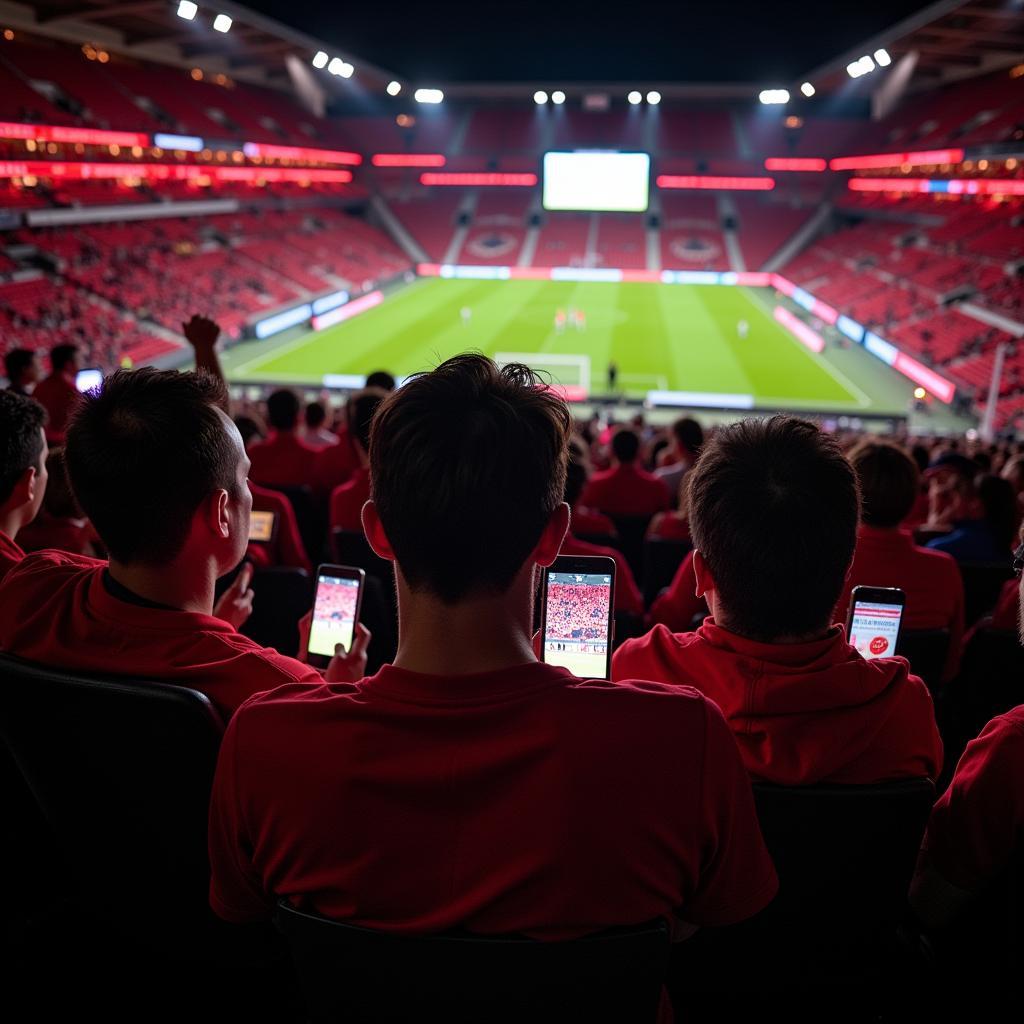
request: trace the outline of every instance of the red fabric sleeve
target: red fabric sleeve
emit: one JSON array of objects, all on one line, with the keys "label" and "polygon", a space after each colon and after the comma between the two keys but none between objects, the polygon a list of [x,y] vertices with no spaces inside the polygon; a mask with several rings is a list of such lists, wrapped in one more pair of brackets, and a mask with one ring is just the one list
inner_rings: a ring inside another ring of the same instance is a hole
[{"label": "red fabric sleeve", "polygon": [[657,598],[650,609],[650,621],[652,625],[663,624],[674,632],[687,632],[694,617],[706,611],[706,605],[703,599],[696,596],[696,580],[693,564],[693,554],[691,550],[685,557],[666,592]]}]

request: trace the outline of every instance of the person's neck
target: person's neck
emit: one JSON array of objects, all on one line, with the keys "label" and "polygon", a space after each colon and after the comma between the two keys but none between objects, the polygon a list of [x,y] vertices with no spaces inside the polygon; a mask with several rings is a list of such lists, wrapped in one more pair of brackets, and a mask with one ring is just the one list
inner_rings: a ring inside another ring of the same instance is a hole
[{"label": "person's neck", "polygon": [[768,638],[762,638],[750,636],[730,624],[728,614],[717,602],[715,607],[711,607],[712,614],[716,625],[735,636],[751,642],[774,645],[793,645],[809,643],[825,639],[831,631],[831,624],[820,630],[801,634],[782,635]]},{"label": "person's neck", "polygon": [[177,561],[168,565],[122,564],[111,557],[108,568],[113,579],[134,594],[149,601],[183,611],[208,615],[212,613],[217,570],[213,566],[195,562],[191,563],[188,569],[184,568],[185,559],[180,557]]},{"label": "person's neck", "polygon": [[11,540],[15,539],[20,529],[24,524],[24,513],[22,508],[6,509],[0,508],[0,531],[8,536]]},{"label": "person's neck", "polygon": [[399,643],[394,665],[399,668],[429,675],[464,675],[491,672],[537,662],[532,643],[532,572],[527,571],[520,574],[506,593],[477,595],[453,605],[446,604],[432,594],[411,591],[398,571],[399,619]]}]

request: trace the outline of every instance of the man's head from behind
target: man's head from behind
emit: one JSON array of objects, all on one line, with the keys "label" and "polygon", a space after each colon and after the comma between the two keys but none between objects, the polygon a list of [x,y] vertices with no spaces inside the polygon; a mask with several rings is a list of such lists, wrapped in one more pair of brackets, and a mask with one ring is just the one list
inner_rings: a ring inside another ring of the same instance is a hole
[{"label": "man's head from behind", "polygon": [[65,454],[70,484],[83,511],[90,519],[113,560],[127,565],[162,566],[185,554],[193,564],[213,560],[220,574],[235,566],[246,549],[251,498],[246,481],[248,461],[237,429],[221,408],[226,396],[224,382],[203,372],[183,373],[146,368],[135,371],[119,371],[107,378],[99,390],[85,395],[68,429]]},{"label": "man's head from behind", "polygon": [[689,476],[690,527],[697,552],[698,586],[707,594],[720,625],[741,636],[767,642],[804,639],[826,631],[853,556],[859,512],[857,476],[836,442],[810,423],[783,415],[766,420],[747,420],[717,431]]},{"label": "man's head from behind", "polygon": [[12,387],[20,389],[36,383],[41,378],[41,371],[38,358],[34,350],[22,348],[15,348],[7,352],[4,358],[5,372]]},{"label": "man's head from behind", "polygon": [[271,393],[267,400],[267,420],[276,431],[291,431],[296,428],[300,409],[300,401],[296,393],[289,389],[280,389]]},{"label": "man's head from behind", "polygon": [[631,464],[636,460],[640,445],[640,439],[637,433],[631,429],[625,428],[616,431],[611,440],[612,453],[618,464]]},{"label": "man's head from behind", "polygon": [[689,417],[681,417],[672,423],[672,433],[676,448],[683,455],[691,460],[697,459],[704,444],[704,431],[697,421]]},{"label": "man's head from behind", "polygon": [[0,528],[13,537],[20,528],[35,519],[46,490],[47,474],[45,463],[47,452],[44,430],[46,415],[42,406],[34,400],[11,391],[0,391]]},{"label": "man's head from behind", "polygon": [[57,374],[73,375],[82,367],[78,347],[72,344],[57,345],[52,349],[50,354],[52,373]]},{"label": "man's head from behind", "polygon": [[920,492],[920,475],[916,463],[903,449],[891,443],[878,440],[865,440],[855,446],[848,457],[856,472],[862,493],[862,517],[865,525],[885,529],[896,528],[905,520],[912,510]]},{"label": "man's head from behind", "polygon": [[371,428],[376,411],[387,396],[387,392],[377,388],[368,388],[350,397],[346,412],[350,436],[364,456],[369,453]]},{"label": "man's head from behind", "polygon": [[408,587],[454,605],[470,596],[504,594],[533,557],[546,564],[555,557],[565,531],[568,511],[562,503],[566,469],[566,447],[572,424],[567,405],[552,391],[542,386],[530,369],[516,364],[500,367],[483,355],[465,354],[450,359],[431,372],[414,377],[383,401],[374,418],[369,443],[373,504],[364,513],[368,536],[381,553],[393,555]]}]

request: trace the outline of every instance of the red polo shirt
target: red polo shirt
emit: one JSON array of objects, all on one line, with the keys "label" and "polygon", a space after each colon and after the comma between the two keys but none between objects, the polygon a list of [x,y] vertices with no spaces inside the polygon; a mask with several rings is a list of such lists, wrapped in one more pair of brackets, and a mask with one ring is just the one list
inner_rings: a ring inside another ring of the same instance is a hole
[{"label": "red polo shirt", "polygon": [[48,443],[53,444],[63,443],[68,420],[71,412],[80,399],[80,395],[73,382],[61,373],[51,375],[39,383],[33,391],[32,397],[46,409],[47,417],[45,432]]},{"label": "red polo shirt", "polygon": [[643,599],[627,560],[621,552],[613,548],[594,544],[579,539],[570,533],[566,535],[559,553],[568,556],[600,556],[613,558],[616,565],[614,596],[614,611],[638,616],[642,616],[644,610]]},{"label": "red polo shirt", "polygon": [[54,549],[77,554],[95,554],[98,538],[89,521],[54,517],[41,510],[36,519],[19,531],[19,542],[26,552]]},{"label": "red polo shirt", "polygon": [[250,478],[261,485],[285,487],[314,486],[319,453],[291,431],[272,432],[267,440],[251,445],[248,452],[251,461]]},{"label": "red polo shirt", "polygon": [[28,556],[0,582],[0,649],[24,659],[60,668],[176,683],[200,689],[228,717],[249,695],[297,680],[318,681],[322,678],[313,668],[257,644],[236,632],[229,624],[211,615],[145,606],[118,599],[103,585],[104,561],[47,550]]},{"label": "red polo shirt", "polygon": [[652,521],[646,535],[650,539],[691,542],[691,536],[688,519],[673,512],[667,512],[657,516]]},{"label": "red polo shirt", "polygon": [[332,491],[330,501],[330,524],[333,529],[339,527],[346,530],[362,532],[361,510],[370,496],[370,480],[368,468],[360,466],[347,482],[337,487]]},{"label": "red polo shirt", "polygon": [[636,517],[649,516],[669,508],[671,503],[670,491],[659,478],[647,472],[634,463],[619,465],[607,470],[595,473],[588,483],[582,498],[583,504],[593,507],[609,515],[624,517]]},{"label": "red polo shirt", "polygon": [[696,579],[694,567],[694,552],[690,550],[684,558],[671,583],[664,593],[658,596],[652,605],[649,614],[651,624],[663,624],[672,632],[680,633],[689,631],[696,615],[707,615],[707,605],[704,599],[696,596]]},{"label": "red polo shirt", "polygon": [[211,905],[220,916],[238,923],[266,918],[279,898],[361,926],[410,934],[440,932],[458,926],[480,934],[518,933],[557,940],[672,913],[688,923],[725,925],[751,916],[770,900],[778,884],[754,812],[750,787],[729,731],[716,707],[692,690],[649,683],[577,679],[561,667],[532,663],[484,674],[433,677],[388,666],[355,684],[290,685],[247,701],[229,725],[220,753],[210,812]]},{"label": "red polo shirt", "polygon": [[964,628],[964,595],[962,578],[955,559],[943,552],[917,546],[911,534],[897,529],[880,529],[863,525],[859,529],[854,557],[849,576],[834,613],[834,621],[846,623],[852,590],[854,586],[899,587],[905,592],[906,602],[902,625],[904,629],[947,629],[950,633],[950,648],[943,679],[948,680],[954,676],[958,667]]},{"label": "red polo shirt", "polygon": [[21,562],[25,557],[25,553],[17,543],[4,532],[0,530],[0,581],[4,578],[8,572]]},{"label": "red polo shirt", "polygon": [[580,535],[607,537],[615,537],[617,533],[616,528],[612,520],[600,512],[583,506],[577,505],[571,512],[571,528],[575,534]]},{"label": "red polo shirt", "polygon": [[977,738],[969,743],[957,766],[953,781],[933,809],[923,845],[925,858],[947,882],[967,891],[978,890],[1020,857],[1024,844],[1024,704],[988,723]]},{"label": "red polo shirt", "polygon": [[756,779],[788,786],[828,783],[857,785],[910,777],[937,777],[942,764],[942,749],[931,698],[922,680],[910,674],[903,658],[866,660],[846,642],[843,627],[835,626],[821,639],[801,644],[770,644],[744,639],[721,628],[709,617],[695,633],[674,634],[660,624],[643,637],[625,641],[612,658],[612,678],[648,678],[697,688],[720,706],[736,737],[748,771]]},{"label": "red polo shirt", "polygon": [[276,519],[276,533],[272,541],[249,544],[247,555],[257,565],[296,567],[311,571],[312,567],[302,541],[293,507],[286,495],[250,482],[253,510],[274,512]]}]

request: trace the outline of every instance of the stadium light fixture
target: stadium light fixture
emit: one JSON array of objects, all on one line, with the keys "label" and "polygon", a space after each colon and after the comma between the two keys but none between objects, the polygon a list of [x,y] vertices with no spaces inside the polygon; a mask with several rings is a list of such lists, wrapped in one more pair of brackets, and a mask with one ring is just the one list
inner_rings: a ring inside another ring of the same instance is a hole
[{"label": "stadium light fixture", "polygon": [[327,53],[321,50],[316,53],[312,60],[312,65],[318,69],[322,69],[327,65],[329,58]]},{"label": "stadium light fixture", "polygon": [[800,91],[804,96],[809,98],[814,96],[816,91],[814,86],[809,82],[804,82],[800,87]]},{"label": "stadium light fixture", "polygon": [[543,90],[538,90],[534,93],[533,97],[535,104],[540,105],[546,104],[548,100],[548,94]]},{"label": "stadium light fixture", "polygon": [[874,52],[874,60],[879,67],[887,67],[892,63],[892,59],[886,49],[880,48]]},{"label": "stadium light fixture", "polygon": [[858,78],[875,70],[876,65],[870,56],[866,55],[847,65],[847,73],[852,78]]},{"label": "stadium light fixture", "polygon": [[340,71],[341,77],[348,79],[352,77],[355,69],[353,64],[342,60],[341,73]]},{"label": "stadium light fixture", "polygon": [[226,14],[220,13],[215,18],[213,24],[213,28],[220,33],[225,33],[229,32],[232,26],[233,22],[232,18]]},{"label": "stadium light fixture", "polygon": [[627,99],[630,104],[635,106],[640,104],[642,100],[642,95],[637,89],[629,92]]},{"label": "stadium light fixture", "polygon": [[389,82],[386,88],[386,91],[389,96],[396,96],[401,92],[402,86],[398,81],[392,80],[394,81]]},{"label": "stadium light fixture", "polygon": [[662,98],[660,93],[656,90],[650,90],[646,96],[646,100],[649,105],[658,105]]},{"label": "stadium light fixture", "polygon": [[551,97],[552,102],[556,105],[562,105],[565,101],[566,97],[564,92],[561,90],[556,90],[552,92]]},{"label": "stadium light fixture", "polygon": [[189,21],[193,20],[198,12],[198,5],[192,0],[180,0],[177,10],[178,17]]},{"label": "stadium light fixture", "polygon": [[430,88],[420,88],[415,90],[414,95],[414,99],[418,102],[424,104],[439,104],[443,102],[444,96],[442,89]]},{"label": "stadium light fixture", "polygon": [[761,104],[768,105],[783,105],[789,102],[790,95],[787,89],[767,89],[761,91],[759,95],[759,100]]},{"label": "stadium light fixture", "polygon": [[354,66],[338,57],[334,57],[328,64],[328,70],[331,74],[339,77],[348,78],[352,77],[354,70]]}]

